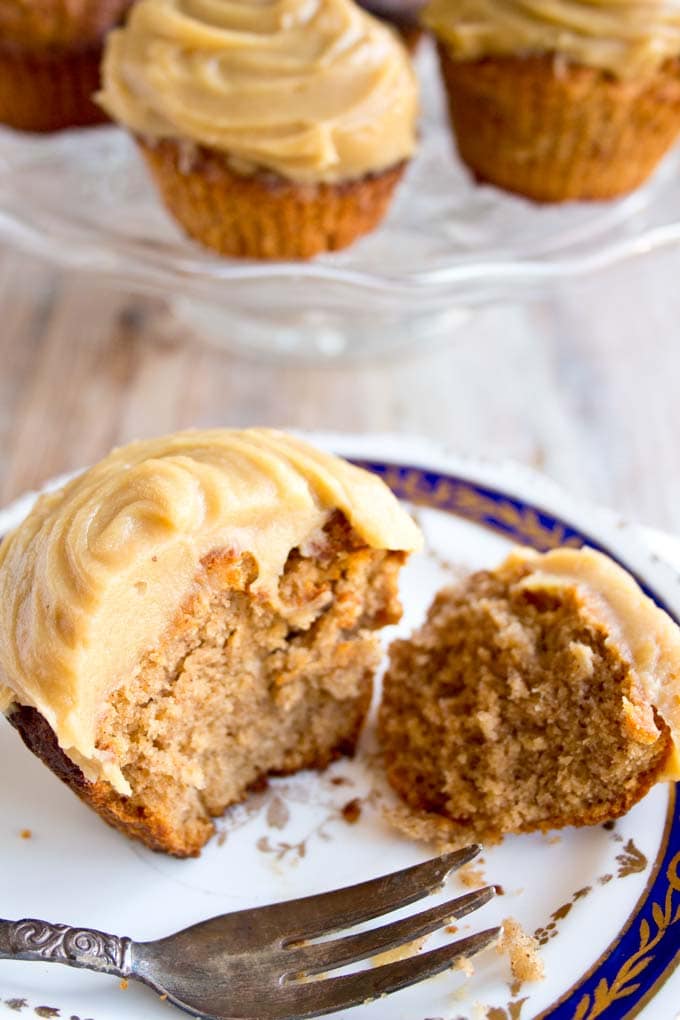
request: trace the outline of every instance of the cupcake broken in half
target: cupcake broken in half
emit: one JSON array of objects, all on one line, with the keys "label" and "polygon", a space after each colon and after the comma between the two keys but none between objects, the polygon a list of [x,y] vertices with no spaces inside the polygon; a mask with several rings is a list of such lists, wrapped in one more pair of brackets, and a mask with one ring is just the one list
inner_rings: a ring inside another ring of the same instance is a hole
[{"label": "cupcake broken in half", "polygon": [[419,530],[379,478],[281,433],[265,430],[185,432],[120,448],[58,492],[41,497],[25,521],[0,544],[0,704],[31,750],[111,824],[155,849],[181,856],[196,855],[213,832],[212,820],[268,775],[324,766],[338,754],[352,751],[371,698],[373,674],[381,655],[375,631],[400,617],[396,577],[407,553],[420,545]]},{"label": "cupcake broken in half", "polygon": [[504,834],[599,823],[624,814],[658,781],[680,778],[680,631],[670,617],[645,596],[631,576],[608,557],[590,549],[561,548],[542,555],[525,549],[514,552],[497,570],[476,572],[459,586],[439,592],[420,631],[392,645],[379,724],[390,782],[413,810],[395,819],[414,835],[444,843],[497,842]]}]

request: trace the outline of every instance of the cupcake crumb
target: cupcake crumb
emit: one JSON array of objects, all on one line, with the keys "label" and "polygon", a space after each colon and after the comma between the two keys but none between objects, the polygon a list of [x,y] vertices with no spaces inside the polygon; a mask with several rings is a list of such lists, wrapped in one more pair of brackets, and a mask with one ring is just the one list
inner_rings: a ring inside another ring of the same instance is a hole
[{"label": "cupcake crumb", "polygon": [[545,968],[538,952],[539,943],[534,937],[527,934],[516,919],[510,917],[503,920],[502,924],[503,932],[496,949],[499,954],[508,954],[512,975],[517,980],[521,982],[527,981],[531,982],[543,980],[545,976]]},{"label": "cupcake crumb", "polygon": [[461,971],[467,976],[470,977],[474,975],[475,971],[474,965],[470,959],[466,957],[460,957],[454,962],[453,969]]},{"label": "cupcake crumb", "polygon": [[129,985],[128,980],[126,979],[122,979],[119,983],[119,985],[120,989],[124,991],[128,989]]},{"label": "cupcake crumb", "polygon": [[20,839],[27,840],[31,839],[33,834],[31,829],[25,828],[20,831]]},{"label": "cupcake crumb", "polygon": [[474,889],[485,885],[486,881],[485,873],[482,868],[467,865],[458,872],[458,876],[462,884],[467,888]]},{"label": "cupcake crumb", "polygon": [[343,819],[349,824],[355,824],[359,821],[361,814],[361,803],[359,798],[353,798],[342,807],[341,811]]}]

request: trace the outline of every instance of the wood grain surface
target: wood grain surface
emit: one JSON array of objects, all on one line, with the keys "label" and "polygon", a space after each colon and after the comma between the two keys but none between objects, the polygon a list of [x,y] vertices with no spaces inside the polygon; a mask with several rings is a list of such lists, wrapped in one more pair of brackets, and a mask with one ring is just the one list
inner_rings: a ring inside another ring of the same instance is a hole
[{"label": "wood grain surface", "polygon": [[478,312],[439,346],[354,365],[307,367],[271,363],[217,350],[173,320],[161,302],[124,293],[90,275],[66,274],[28,256],[0,248],[0,502],[5,502],[56,474],[91,462],[119,442],[189,426],[260,424],[343,431],[384,431],[423,434],[462,452],[496,459],[511,458],[539,467],[577,495],[610,505],[629,518],[680,532],[680,252],[667,251],[624,265],[529,305],[500,305]]}]

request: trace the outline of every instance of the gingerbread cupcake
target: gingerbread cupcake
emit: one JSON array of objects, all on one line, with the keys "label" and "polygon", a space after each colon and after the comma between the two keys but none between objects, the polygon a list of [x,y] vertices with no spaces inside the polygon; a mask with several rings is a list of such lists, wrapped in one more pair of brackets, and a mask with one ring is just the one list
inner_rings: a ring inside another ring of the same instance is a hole
[{"label": "gingerbread cupcake", "polygon": [[58,491],[41,497],[25,521],[0,544],[0,706],[31,750],[108,823],[155,849],[183,857],[197,854],[214,830],[212,820],[271,775],[324,766],[340,753],[351,753],[371,699],[372,678],[382,656],[377,631],[400,618],[397,575],[408,553],[422,544],[418,528],[379,478],[276,430],[212,430],[186,432],[131,444],[117,450]]},{"label": "gingerbread cupcake", "polygon": [[99,123],[106,120],[104,113],[91,99],[98,86],[103,36],[120,21],[133,0],[0,0],[0,122],[21,130],[44,132]]},{"label": "gingerbread cupcake", "polygon": [[138,0],[125,28],[109,36],[103,68],[102,107],[134,134],[168,208],[190,237],[223,254],[264,258],[304,258],[344,247],[379,223],[416,143],[417,85],[408,54],[394,32],[347,0],[228,0]]},{"label": "gingerbread cupcake", "polygon": [[438,38],[441,66],[460,155],[477,178],[539,201],[556,202],[572,199],[607,199],[630,192],[646,180],[680,134],[680,6],[663,0],[430,0],[422,17]]},{"label": "gingerbread cupcake", "polygon": [[415,836],[444,843],[495,842],[507,834],[594,824],[620,817],[658,782],[680,779],[680,628],[644,594],[632,576],[608,557],[591,549],[558,548],[544,554],[518,548],[495,570],[478,572],[436,596],[423,626],[408,639],[392,643],[380,714],[380,731],[390,781],[412,810],[394,815],[396,822]]}]

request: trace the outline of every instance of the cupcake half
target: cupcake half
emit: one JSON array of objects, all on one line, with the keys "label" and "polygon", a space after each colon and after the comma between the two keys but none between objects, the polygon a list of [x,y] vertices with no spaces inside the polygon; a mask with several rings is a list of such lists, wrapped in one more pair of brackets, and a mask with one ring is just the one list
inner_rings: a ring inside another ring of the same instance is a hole
[{"label": "cupcake half", "polygon": [[458,586],[438,593],[423,627],[409,639],[393,642],[379,722],[389,779],[413,811],[400,820],[413,835],[449,843],[496,842],[505,834],[601,823],[627,812],[656,782],[680,779],[680,628],[642,592],[633,578],[606,556],[593,550],[562,548],[541,555],[529,549],[517,549],[497,570],[477,572]]},{"label": "cupcake half", "polygon": [[134,134],[167,206],[189,236],[222,254],[263,258],[304,258],[344,247],[379,223],[416,143],[417,87],[410,59],[394,32],[347,0],[228,0],[138,0],[125,27],[109,36],[103,68],[103,89],[98,99],[106,111]]},{"label": "cupcake half", "polygon": [[675,5],[641,0],[493,0],[430,0],[422,18],[438,39],[441,68],[447,92],[451,121],[462,159],[479,179],[539,201],[556,202],[572,199],[608,199],[630,192],[646,180],[680,134],[680,10]]},{"label": "cupcake half", "polygon": [[99,87],[103,37],[120,21],[133,0],[0,0],[0,122],[20,130],[44,132],[99,123],[108,119],[92,97]]},{"label": "cupcake half", "polygon": [[380,479],[280,432],[254,429],[188,432],[122,447],[56,493],[43,496],[23,523],[0,544],[0,706],[31,750],[109,823],[152,848],[182,857],[197,854],[213,831],[212,820],[270,775],[325,765],[338,754],[352,752],[371,697],[373,674],[382,655],[375,631],[401,616],[396,579],[408,552],[421,544],[417,527]]}]

